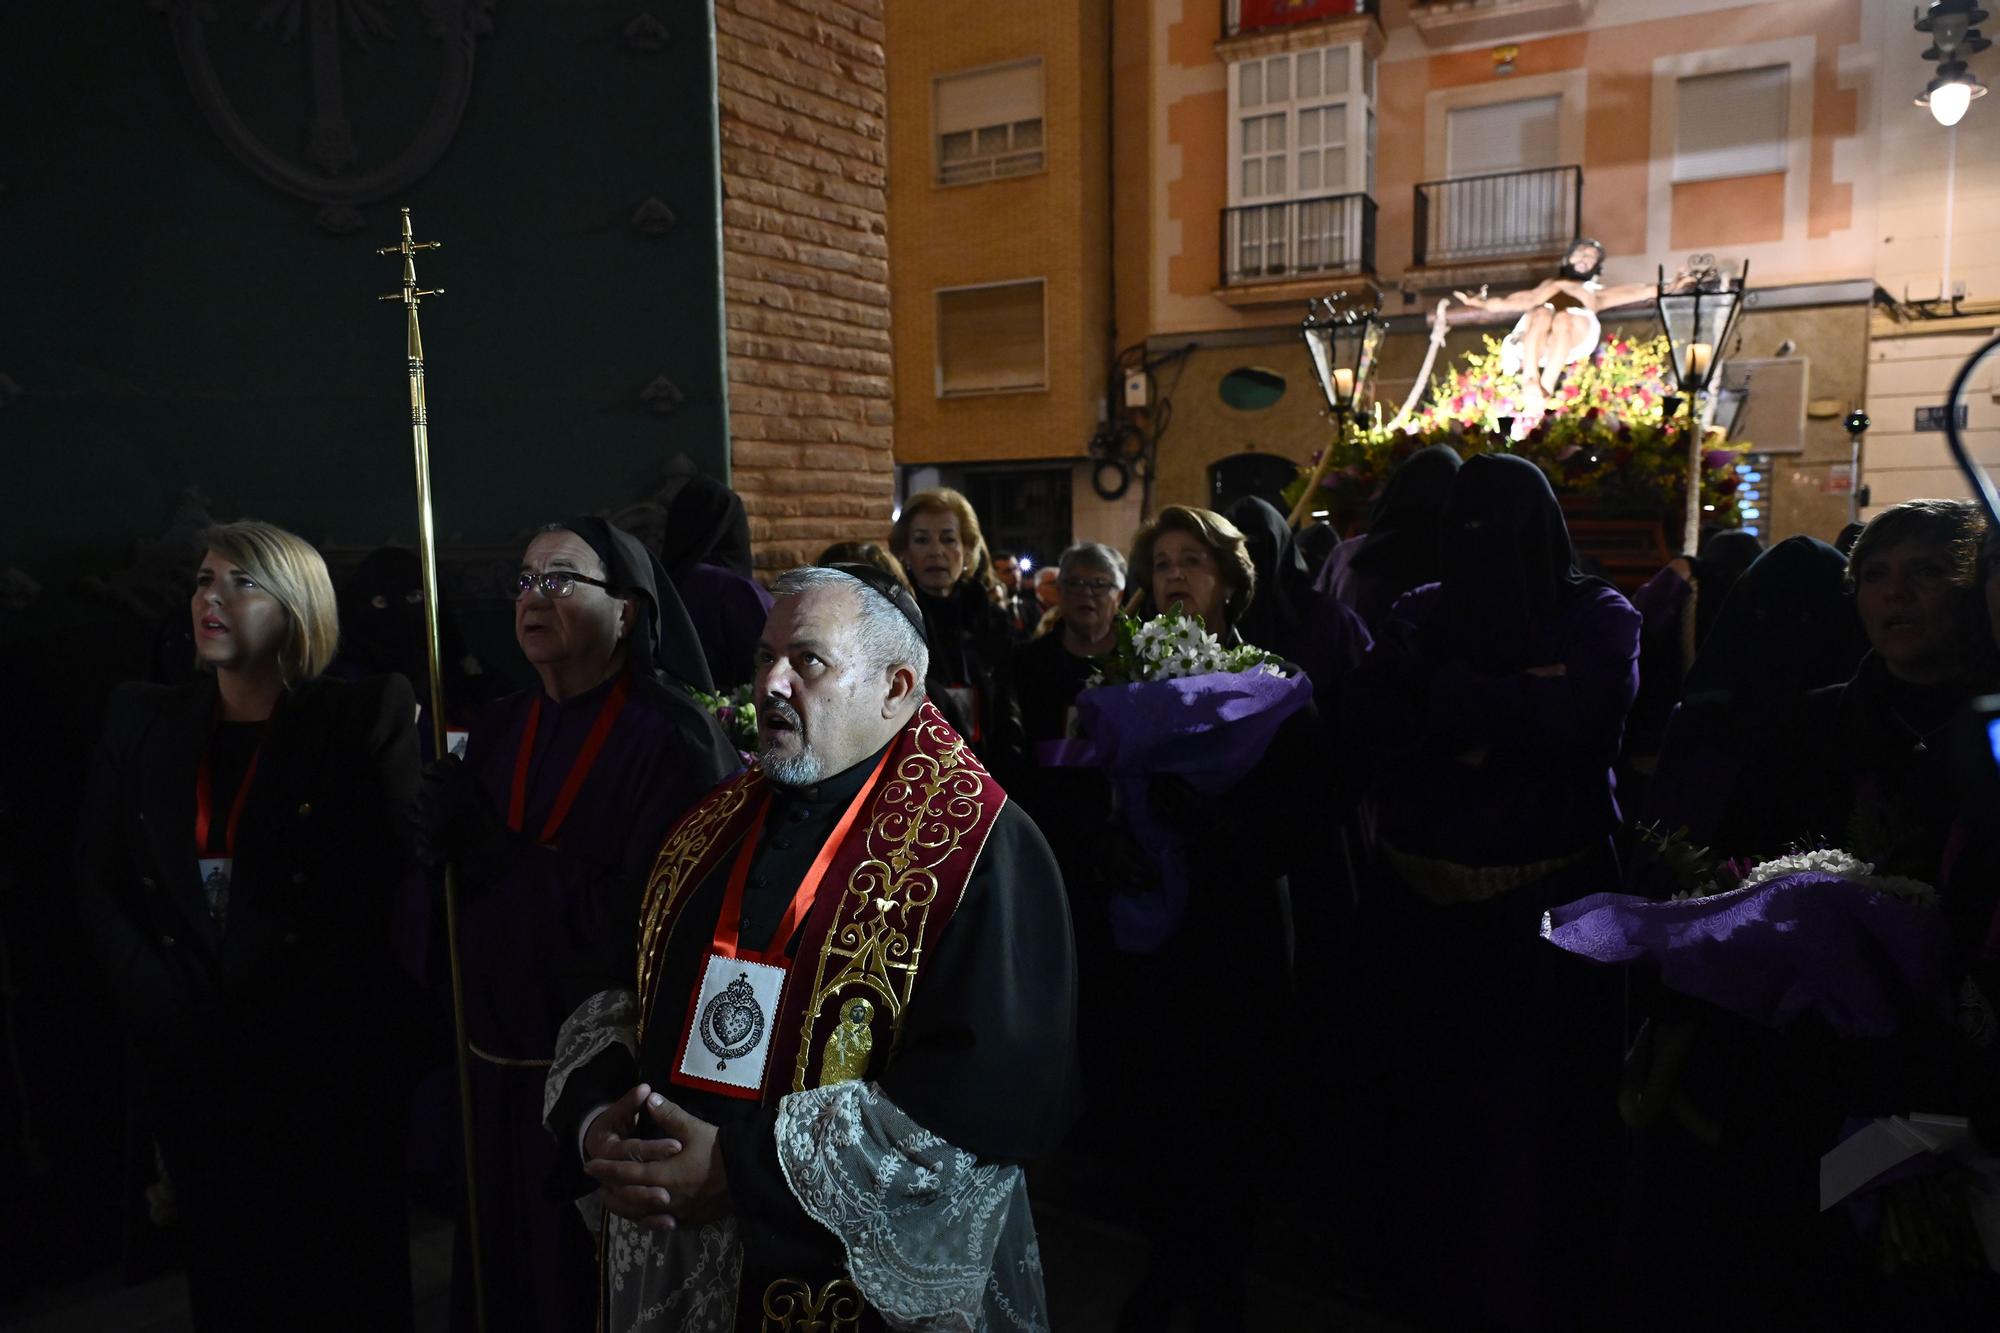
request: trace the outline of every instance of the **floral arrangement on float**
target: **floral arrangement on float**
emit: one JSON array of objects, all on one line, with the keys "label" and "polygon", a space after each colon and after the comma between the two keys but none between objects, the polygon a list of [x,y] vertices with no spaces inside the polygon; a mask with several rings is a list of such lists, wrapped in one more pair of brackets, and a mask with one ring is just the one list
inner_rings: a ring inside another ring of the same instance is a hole
[{"label": "floral arrangement on float", "polygon": [[1038,757],[1043,766],[1105,769],[1123,826],[1158,871],[1155,880],[1144,888],[1113,897],[1107,907],[1114,943],[1125,952],[1154,953],[1172,936],[1186,912],[1190,888],[1186,858],[1173,821],[1156,810],[1156,781],[1173,779],[1200,796],[1216,796],[1236,786],[1257,766],[1285,721],[1310,703],[1312,685],[1302,672],[1254,646],[1225,646],[1200,620],[1177,603],[1149,620],[1120,616],[1115,646],[1095,660],[1093,676],[1076,701],[1072,738],[1041,745]]},{"label": "floral arrangement on float", "polygon": [[[1334,527],[1346,532],[1362,520],[1393,469],[1413,452],[1437,444],[1450,445],[1463,457],[1499,449],[1517,454],[1541,466],[1559,496],[1572,496],[1607,513],[1650,514],[1681,511],[1689,463],[1685,408],[1669,417],[1668,401],[1674,394],[1665,336],[1641,342],[1610,337],[1586,360],[1573,365],[1539,410],[1529,403],[1519,375],[1502,369],[1502,340],[1488,336],[1483,351],[1470,353],[1433,384],[1427,403],[1391,421],[1358,421],[1337,440],[1313,510],[1325,510]],[[1720,526],[1736,525],[1737,462],[1753,446],[1710,427],[1703,463],[1702,498]],[[1283,496],[1288,504],[1296,504],[1320,458],[1315,453]]]}]

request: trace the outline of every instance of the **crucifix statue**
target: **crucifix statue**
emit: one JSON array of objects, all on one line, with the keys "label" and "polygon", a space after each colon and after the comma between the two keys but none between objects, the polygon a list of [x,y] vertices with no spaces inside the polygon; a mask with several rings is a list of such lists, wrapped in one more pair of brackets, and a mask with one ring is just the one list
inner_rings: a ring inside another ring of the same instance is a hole
[{"label": "crucifix statue", "polygon": [[[1506,373],[1519,376],[1527,416],[1539,415],[1568,368],[1590,358],[1602,339],[1600,312],[1654,299],[1657,289],[1653,283],[1638,283],[1603,286],[1598,280],[1606,257],[1603,245],[1586,236],[1573,242],[1556,276],[1527,289],[1500,297],[1490,297],[1483,285],[1477,293],[1453,292],[1456,300],[1474,309],[1493,312],[1523,312],[1502,344],[1502,367]],[[1684,270],[1668,287],[1677,291],[1692,279]]]}]

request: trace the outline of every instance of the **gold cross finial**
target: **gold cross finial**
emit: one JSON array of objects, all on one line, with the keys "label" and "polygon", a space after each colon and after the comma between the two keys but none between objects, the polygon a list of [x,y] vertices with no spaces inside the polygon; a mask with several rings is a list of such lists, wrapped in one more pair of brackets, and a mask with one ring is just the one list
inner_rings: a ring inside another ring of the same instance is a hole
[{"label": "gold cross finial", "polygon": [[421,289],[417,287],[414,269],[414,256],[417,251],[441,248],[441,242],[414,242],[409,208],[401,208],[402,237],[398,245],[378,248],[377,253],[385,255],[400,254],[403,262],[402,291],[379,296],[380,300],[398,300],[411,307],[415,307],[423,297],[443,294],[443,289]]}]

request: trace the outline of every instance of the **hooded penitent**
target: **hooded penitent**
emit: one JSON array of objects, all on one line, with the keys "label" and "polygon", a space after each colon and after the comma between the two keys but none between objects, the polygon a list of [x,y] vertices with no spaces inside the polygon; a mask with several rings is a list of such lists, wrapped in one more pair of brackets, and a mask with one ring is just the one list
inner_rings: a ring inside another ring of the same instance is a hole
[{"label": "hooded penitent", "polygon": [[1579,570],[1567,527],[1551,485],[1537,465],[1512,455],[1480,454],[1465,463],[1455,478],[1444,512],[1439,554],[1442,589],[1438,610],[1425,627],[1426,647],[1438,661],[1457,661],[1483,672],[1500,676],[1541,664],[1532,660],[1539,631],[1550,625],[1572,596],[1597,582]]}]

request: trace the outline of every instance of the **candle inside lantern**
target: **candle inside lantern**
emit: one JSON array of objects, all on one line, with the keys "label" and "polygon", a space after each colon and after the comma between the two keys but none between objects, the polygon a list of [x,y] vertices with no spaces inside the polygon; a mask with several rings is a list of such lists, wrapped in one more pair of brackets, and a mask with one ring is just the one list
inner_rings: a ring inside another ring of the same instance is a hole
[{"label": "candle inside lantern", "polygon": [[1353,370],[1346,368],[1334,368],[1333,373],[1334,388],[1336,400],[1343,404],[1350,402],[1354,395],[1355,375]]},{"label": "candle inside lantern", "polygon": [[1713,347],[1709,344],[1697,342],[1689,345],[1686,371],[1688,379],[1698,384],[1705,381],[1713,360]]}]

